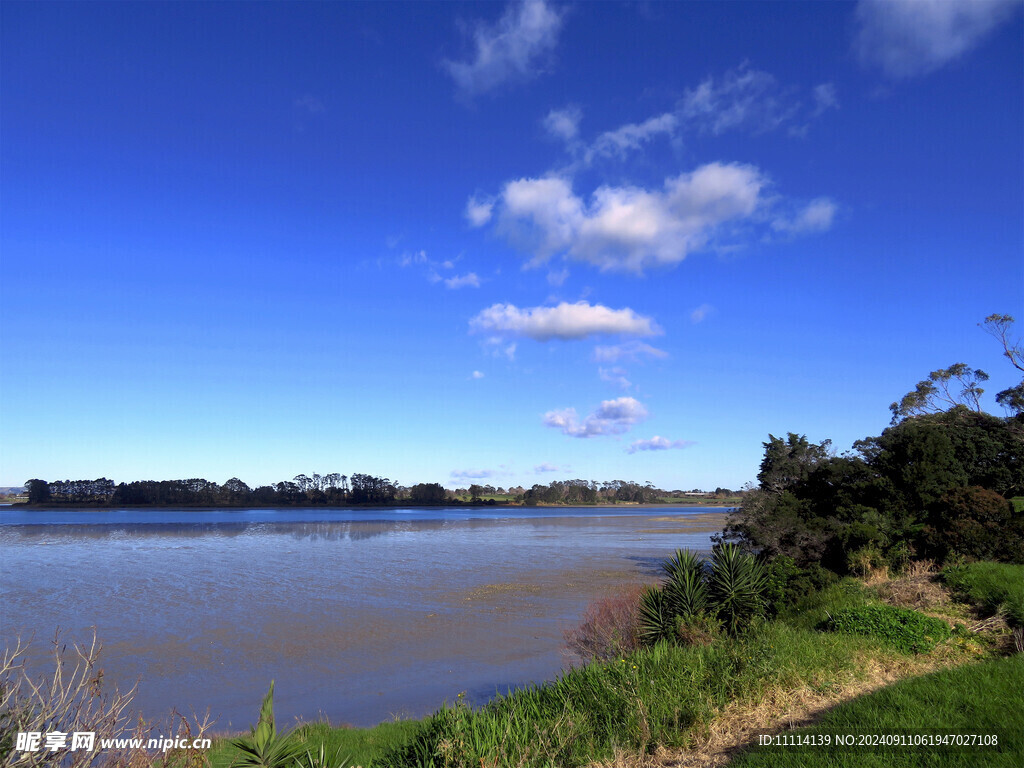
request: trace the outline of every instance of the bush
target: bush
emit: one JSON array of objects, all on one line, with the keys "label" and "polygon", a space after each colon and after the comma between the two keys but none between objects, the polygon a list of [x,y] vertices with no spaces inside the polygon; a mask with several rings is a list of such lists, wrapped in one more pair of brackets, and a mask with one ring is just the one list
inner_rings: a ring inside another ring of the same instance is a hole
[{"label": "bush", "polygon": [[1011,564],[990,562],[979,562],[946,569],[941,576],[947,586],[962,598],[972,603],[989,615],[1001,611],[1006,615],[1009,625],[1017,627],[1024,626],[1024,566]]},{"label": "bush", "polygon": [[564,633],[566,647],[581,658],[605,661],[620,657],[638,648],[640,644],[640,600],[643,587],[636,586],[593,602],[587,607],[580,626]]},{"label": "bush", "polygon": [[881,605],[869,605],[839,611],[829,617],[824,626],[828,630],[850,634],[860,634],[877,638],[905,652],[924,653],[933,649],[937,643],[949,637],[952,631],[944,621],[911,610]]},{"label": "bush", "polygon": [[956,555],[982,560],[994,560],[1012,562],[1024,562],[1024,514],[1016,511],[1013,504],[996,492],[975,486],[949,489],[930,508],[929,525],[924,534],[925,544],[936,557],[943,559]]},{"label": "bush", "polygon": [[775,615],[791,607],[803,598],[827,588],[838,581],[838,577],[832,572],[827,570],[816,563],[804,568],[799,567],[793,558],[786,556],[777,556],[768,562],[765,598],[770,615]]}]

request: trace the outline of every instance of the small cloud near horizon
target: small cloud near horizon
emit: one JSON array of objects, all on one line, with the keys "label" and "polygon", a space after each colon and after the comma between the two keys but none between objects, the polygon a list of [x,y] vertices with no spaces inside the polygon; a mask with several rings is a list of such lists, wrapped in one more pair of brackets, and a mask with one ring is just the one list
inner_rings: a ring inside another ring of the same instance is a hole
[{"label": "small cloud near horizon", "polygon": [[633,454],[639,451],[657,451],[673,449],[681,449],[696,444],[692,441],[678,440],[672,441],[660,436],[656,435],[648,440],[636,440],[626,449],[626,453]]}]

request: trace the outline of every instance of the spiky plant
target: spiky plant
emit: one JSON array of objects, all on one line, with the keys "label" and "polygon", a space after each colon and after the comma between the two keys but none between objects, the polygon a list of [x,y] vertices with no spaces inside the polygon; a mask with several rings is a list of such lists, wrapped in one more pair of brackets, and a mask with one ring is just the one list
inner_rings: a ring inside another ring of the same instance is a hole
[{"label": "spiky plant", "polygon": [[652,645],[661,640],[671,640],[675,632],[675,618],[670,609],[664,592],[660,589],[653,587],[646,587],[640,596],[640,628],[639,633],[641,642],[646,645]]},{"label": "spiky plant", "polygon": [[303,752],[302,748],[289,733],[278,735],[276,730],[273,712],[273,700],[274,682],[271,681],[269,690],[262,703],[259,719],[249,736],[233,739],[230,743],[239,750],[240,754],[233,764],[245,768],[285,768],[293,764]]},{"label": "spiky plant", "polygon": [[676,550],[675,555],[662,563],[662,569],[668,577],[663,589],[670,613],[677,617],[688,619],[704,612],[708,604],[709,595],[704,576],[704,562],[697,554],[687,550]]},{"label": "spiky plant", "polygon": [[766,568],[753,556],[742,553],[736,544],[727,543],[714,548],[708,587],[711,601],[720,618],[730,633],[735,634],[753,618],[764,613],[764,594],[767,584]]}]

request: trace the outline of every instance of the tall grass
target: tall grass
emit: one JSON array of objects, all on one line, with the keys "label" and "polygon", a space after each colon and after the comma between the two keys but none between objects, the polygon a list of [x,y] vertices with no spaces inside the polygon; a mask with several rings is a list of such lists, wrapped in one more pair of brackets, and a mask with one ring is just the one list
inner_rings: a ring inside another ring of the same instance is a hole
[{"label": "tall grass", "polygon": [[525,689],[497,699],[478,711],[462,706],[447,707],[430,717],[409,743],[382,756],[373,764],[395,768],[510,768],[514,766],[581,766],[612,757],[616,751],[649,752],[656,746],[686,746],[700,727],[707,724],[721,708],[733,700],[756,700],[772,690],[807,685],[826,688],[841,678],[856,675],[856,661],[866,648],[879,648],[867,639],[806,631],[773,621],[737,638],[724,637],[712,645],[683,647],[663,642],[617,660],[571,670],[553,684]]},{"label": "tall grass", "polygon": [[943,580],[949,588],[987,613],[992,614],[1001,611],[1006,615],[1009,625],[1017,627],[1024,626],[1024,565],[990,562],[978,562],[947,569],[943,572]]}]

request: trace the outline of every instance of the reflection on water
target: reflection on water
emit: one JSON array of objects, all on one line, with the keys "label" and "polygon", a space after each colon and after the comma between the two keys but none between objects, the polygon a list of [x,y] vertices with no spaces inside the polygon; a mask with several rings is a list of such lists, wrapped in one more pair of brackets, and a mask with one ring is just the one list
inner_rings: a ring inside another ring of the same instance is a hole
[{"label": "reflection on water", "polygon": [[7,644],[17,635],[47,639],[58,625],[75,638],[85,638],[94,625],[103,641],[106,676],[124,686],[143,680],[136,702],[152,717],[175,706],[184,711],[211,708],[220,729],[248,727],[271,678],[277,680],[275,701],[281,721],[325,715],[333,721],[369,725],[395,714],[420,716],[464,690],[477,702],[510,685],[551,679],[566,661],[560,650],[562,631],[576,624],[587,602],[620,585],[652,580],[657,561],[678,547],[708,549],[710,533],[722,527],[719,511],[685,509],[596,515],[515,509],[481,512],[461,510],[376,511],[372,520],[333,510],[289,510],[290,521],[260,510],[248,515],[233,511],[35,512],[0,512],[0,633]]}]

